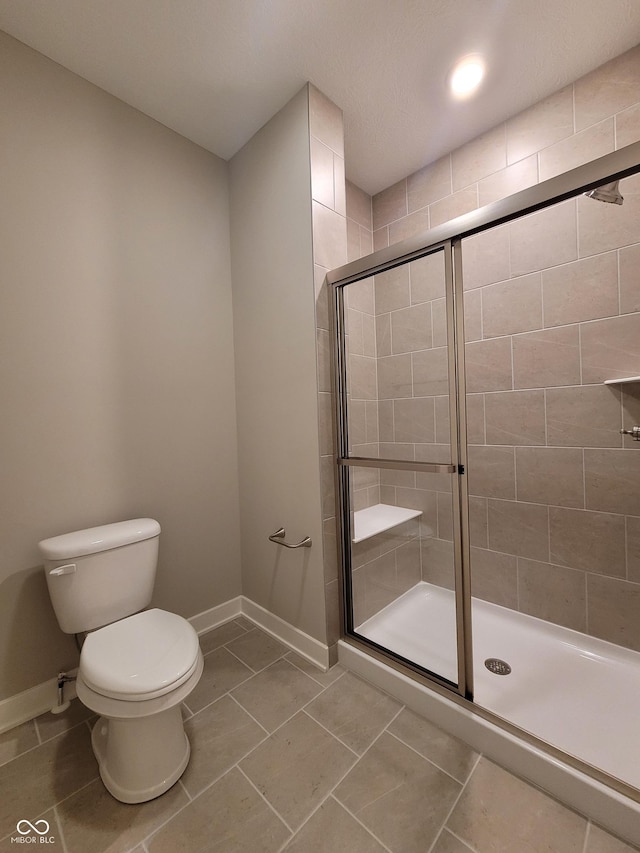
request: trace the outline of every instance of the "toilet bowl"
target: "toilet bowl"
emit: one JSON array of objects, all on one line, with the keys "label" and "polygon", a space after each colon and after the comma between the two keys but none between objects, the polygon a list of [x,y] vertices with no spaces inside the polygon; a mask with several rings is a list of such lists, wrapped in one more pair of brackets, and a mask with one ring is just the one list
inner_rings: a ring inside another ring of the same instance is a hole
[{"label": "toilet bowl", "polygon": [[138,803],[160,796],[180,778],[189,761],[190,746],[184,730],[180,705],[198,683],[203,669],[203,659],[195,629],[180,616],[158,609],[152,609],[124,619],[89,634],[83,645],[76,687],[79,700],[100,716],[92,731],[92,744],[104,785],[115,798],[124,803]]},{"label": "toilet bowl", "polygon": [[182,720],[181,703],[197,685],[203,670],[203,658],[196,631],[184,617],[157,608],[146,610],[151,600],[156,570],[160,525],[152,519],[135,519],[66,534],[40,542],[49,593],[61,629],[67,633],[87,633],[82,649],[76,687],[80,702],[99,715],[92,732],[92,744],[105,788],[117,799],[126,803],[140,803],[160,796],[178,780],[189,762],[190,748]]}]

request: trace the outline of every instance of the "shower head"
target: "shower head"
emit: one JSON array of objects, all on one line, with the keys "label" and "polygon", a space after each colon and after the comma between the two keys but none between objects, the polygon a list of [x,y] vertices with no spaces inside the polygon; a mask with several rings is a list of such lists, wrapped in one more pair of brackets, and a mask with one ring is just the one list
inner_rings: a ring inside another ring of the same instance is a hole
[{"label": "shower head", "polygon": [[588,197],[600,201],[622,205],[624,200],[619,190],[619,181],[615,181],[595,188],[584,194]]}]

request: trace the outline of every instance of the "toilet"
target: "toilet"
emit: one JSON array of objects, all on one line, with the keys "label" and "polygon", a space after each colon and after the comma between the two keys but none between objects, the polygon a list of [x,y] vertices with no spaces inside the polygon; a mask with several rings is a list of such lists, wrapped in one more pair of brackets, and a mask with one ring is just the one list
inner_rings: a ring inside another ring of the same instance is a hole
[{"label": "toilet", "polygon": [[82,530],[43,540],[39,543],[52,605],[62,632],[87,635],[82,648],[76,686],[80,701],[100,716],[92,731],[92,744],[105,787],[119,802],[140,803],[160,796],[180,778],[189,761],[190,745],[184,729],[180,705],[199,682],[203,668],[203,658],[195,629],[181,616],[156,608],[146,610],[151,601],[156,573],[160,525],[154,519],[142,518]]}]

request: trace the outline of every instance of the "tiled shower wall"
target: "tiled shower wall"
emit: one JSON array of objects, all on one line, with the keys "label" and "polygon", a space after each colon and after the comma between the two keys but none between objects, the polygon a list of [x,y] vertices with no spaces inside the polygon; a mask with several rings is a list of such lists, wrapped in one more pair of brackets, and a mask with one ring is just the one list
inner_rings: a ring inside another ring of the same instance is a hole
[{"label": "tiled shower wall", "polygon": [[[618,430],[640,421],[640,388],[602,386],[602,379],[640,373],[640,178],[623,180],[624,208],[605,205],[581,197],[464,243],[471,507],[474,595],[640,650],[640,445],[620,438]],[[636,48],[465,146],[373,197],[374,246],[383,247],[640,139],[640,48]],[[450,585],[450,545],[438,534],[439,549],[428,559],[433,582]],[[410,285],[389,282],[384,289],[395,313],[417,304]],[[381,500],[406,505],[414,498],[400,483],[381,483]],[[435,511],[439,530],[446,531],[448,499],[438,486]],[[379,442],[390,437],[388,422],[380,405]],[[350,258],[357,252],[354,228],[349,239]],[[442,405],[434,393],[434,411]],[[376,281],[376,301],[383,291]],[[394,453],[389,443],[383,456]]]},{"label": "tiled shower wall", "polygon": [[338,577],[334,476],[335,456],[333,438],[333,409],[331,395],[331,346],[329,306],[325,277],[328,270],[343,264],[347,261],[347,232],[343,124],[342,111],[332,102],[313,86],[309,84],[309,115],[315,299],[319,433],[320,437],[323,532],[323,555],[327,625],[327,643],[330,649],[330,661],[335,664],[337,657],[337,643],[340,633],[340,597]]}]

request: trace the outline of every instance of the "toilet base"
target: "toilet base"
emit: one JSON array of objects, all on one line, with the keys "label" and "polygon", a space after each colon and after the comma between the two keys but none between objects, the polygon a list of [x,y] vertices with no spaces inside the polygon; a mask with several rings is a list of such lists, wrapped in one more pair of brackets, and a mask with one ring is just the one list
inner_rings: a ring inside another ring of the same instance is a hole
[{"label": "toilet base", "polygon": [[100,776],[107,790],[118,800],[124,803],[141,803],[158,797],[174,785],[186,768],[190,755],[190,745],[183,726],[180,704],[152,716],[125,720],[100,717],[93,728],[92,737],[93,750],[99,765]]}]

